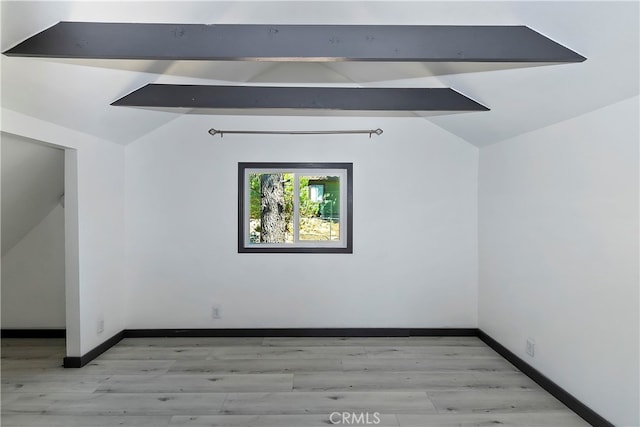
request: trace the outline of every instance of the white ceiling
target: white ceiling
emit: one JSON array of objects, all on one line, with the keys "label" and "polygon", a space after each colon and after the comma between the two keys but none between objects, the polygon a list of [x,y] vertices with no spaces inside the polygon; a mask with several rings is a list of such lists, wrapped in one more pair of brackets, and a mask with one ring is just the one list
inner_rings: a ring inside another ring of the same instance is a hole
[{"label": "white ceiling", "polygon": [[2,1],[1,46],[3,51],[59,21],[292,24],[526,25],[587,57],[587,62],[571,64],[542,64],[366,63],[298,63],[39,59],[2,56],[2,107],[121,144],[128,144],[185,113],[181,111],[162,111],[109,106],[111,102],[147,83],[302,85],[337,85],[383,87],[450,87],[489,107],[492,111],[457,114],[415,114],[417,120],[428,120],[477,146],[483,146],[565,120],[637,95],[639,91],[639,1],[612,2],[500,1],[495,2],[477,1],[296,1],[164,1],[160,2],[76,1]]}]

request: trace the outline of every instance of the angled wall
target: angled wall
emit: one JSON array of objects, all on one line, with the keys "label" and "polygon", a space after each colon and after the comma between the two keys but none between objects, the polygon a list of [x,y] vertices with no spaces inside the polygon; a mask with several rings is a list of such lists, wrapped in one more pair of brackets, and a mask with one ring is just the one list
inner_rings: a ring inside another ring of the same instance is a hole
[{"label": "angled wall", "polygon": [[[480,150],[479,195],[479,327],[594,410],[618,426],[639,426],[639,277],[638,224],[639,125],[638,96],[572,119]],[[535,357],[528,356],[525,351],[527,338],[535,340]]]}]

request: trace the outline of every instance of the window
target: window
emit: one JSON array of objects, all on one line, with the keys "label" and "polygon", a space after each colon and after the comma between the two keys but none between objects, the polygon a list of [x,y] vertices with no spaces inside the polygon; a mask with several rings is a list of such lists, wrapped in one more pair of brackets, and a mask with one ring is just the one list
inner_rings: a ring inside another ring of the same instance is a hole
[{"label": "window", "polygon": [[324,201],[323,196],[324,198],[324,185],[322,184],[313,184],[309,183],[308,185],[309,197],[310,201],[315,202],[322,202]]},{"label": "window", "polygon": [[314,253],[352,253],[352,163],[239,163],[238,174],[239,185],[238,194],[238,252]]}]

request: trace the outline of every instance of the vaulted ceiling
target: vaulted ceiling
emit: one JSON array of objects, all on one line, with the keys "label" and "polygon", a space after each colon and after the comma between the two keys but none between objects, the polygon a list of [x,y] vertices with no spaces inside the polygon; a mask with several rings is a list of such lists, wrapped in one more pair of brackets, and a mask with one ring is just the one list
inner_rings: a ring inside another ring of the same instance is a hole
[{"label": "vaulted ceiling", "polygon": [[[160,2],[78,1],[2,1],[2,52],[60,21],[173,23],[191,24],[304,24],[377,25],[525,25],[588,58],[585,62],[563,64],[416,62],[333,62],[201,61],[27,58],[2,56],[2,107],[121,144],[127,144],[167,123],[193,111],[186,109],[144,109],[109,105],[116,100],[149,83],[236,86],[286,86],[396,88],[451,88],[488,107],[490,111],[445,113],[405,112],[401,114],[429,121],[477,146],[483,146],[562,121],[637,95],[639,91],[639,47],[638,2],[472,1],[297,1],[164,1]],[[204,111],[214,114],[238,114],[232,110]],[[284,114],[272,111],[259,111],[269,115]]]}]

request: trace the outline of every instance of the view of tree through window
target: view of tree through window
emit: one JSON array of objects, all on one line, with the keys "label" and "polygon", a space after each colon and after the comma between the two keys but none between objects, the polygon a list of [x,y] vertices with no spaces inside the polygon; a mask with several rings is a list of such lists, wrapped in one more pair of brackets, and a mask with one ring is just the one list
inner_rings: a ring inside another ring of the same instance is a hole
[{"label": "view of tree through window", "polygon": [[299,240],[309,241],[340,240],[340,178],[336,176],[319,176],[297,175],[297,182],[295,173],[253,173],[249,175],[250,189],[250,243],[294,243],[294,185],[298,182],[298,232]]},{"label": "view of tree through window", "polygon": [[350,197],[351,164],[302,164],[306,167],[284,167],[292,164],[240,163],[239,210],[239,251],[244,252],[260,251],[283,252],[314,252],[317,247],[319,252],[350,252],[351,235],[348,231],[351,218],[350,205]]}]

